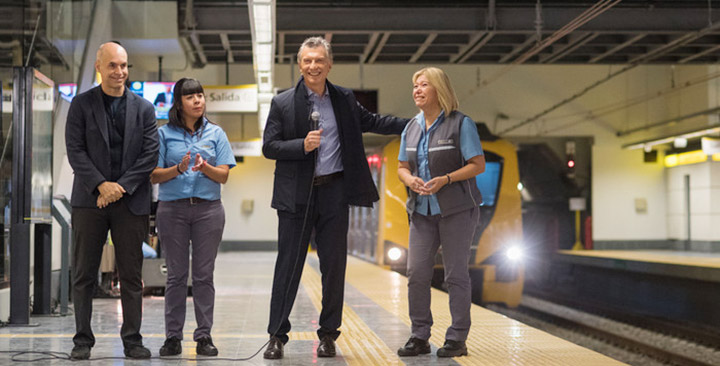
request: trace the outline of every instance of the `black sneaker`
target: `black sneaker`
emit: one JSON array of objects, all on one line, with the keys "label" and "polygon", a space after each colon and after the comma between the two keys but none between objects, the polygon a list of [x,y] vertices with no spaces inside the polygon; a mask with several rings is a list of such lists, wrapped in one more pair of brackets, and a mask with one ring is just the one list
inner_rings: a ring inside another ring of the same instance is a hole
[{"label": "black sneaker", "polygon": [[420,354],[427,354],[431,352],[430,345],[428,341],[413,337],[411,337],[404,346],[398,349],[397,354],[400,356],[416,356]]},{"label": "black sneaker", "polygon": [[174,337],[167,338],[162,346],[159,351],[160,356],[171,356],[178,355],[182,353],[182,347],[181,342],[178,338]]},{"label": "black sneaker", "polygon": [[71,353],[71,359],[76,360],[85,360],[89,359],[91,352],[91,347],[87,345],[75,345],[72,350]]},{"label": "black sneaker", "polygon": [[438,349],[437,354],[438,357],[452,357],[463,356],[468,355],[467,347],[464,341],[446,340],[442,348]]},{"label": "black sneaker", "polygon": [[196,352],[198,355],[209,356],[218,356],[218,349],[214,345],[210,337],[205,337],[198,339],[196,348]]},{"label": "black sneaker", "polygon": [[152,356],[150,350],[145,347],[141,345],[129,345],[124,348],[124,353],[126,357],[134,359],[148,359]]}]

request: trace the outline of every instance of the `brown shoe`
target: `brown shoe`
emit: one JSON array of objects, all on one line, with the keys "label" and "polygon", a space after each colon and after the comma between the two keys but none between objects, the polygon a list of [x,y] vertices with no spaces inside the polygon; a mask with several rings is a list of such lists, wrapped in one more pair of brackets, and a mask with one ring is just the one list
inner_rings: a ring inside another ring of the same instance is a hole
[{"label": "brown shoe", "polygon": [[317,357],[332,357],[336,356],[335,342],[331,336],[325,336],[321,338],[320,343],[317,349]]},{"label": "brown shoe", "polygon": [[266,359],[283,359],[283,345],[282,341],[278,337],[272,336],[264,353],[263,356]]}]

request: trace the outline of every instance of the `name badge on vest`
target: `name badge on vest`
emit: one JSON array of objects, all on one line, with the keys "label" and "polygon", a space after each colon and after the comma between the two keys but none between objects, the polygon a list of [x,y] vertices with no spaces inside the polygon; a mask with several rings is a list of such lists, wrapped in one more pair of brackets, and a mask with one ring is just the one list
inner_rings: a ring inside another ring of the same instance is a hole
[{"label": "name badge on vest", "polygon": [[454,144],[454,140],[452,139],[444,139],[446,140],[441,139],[436,142],[440,145]]}]

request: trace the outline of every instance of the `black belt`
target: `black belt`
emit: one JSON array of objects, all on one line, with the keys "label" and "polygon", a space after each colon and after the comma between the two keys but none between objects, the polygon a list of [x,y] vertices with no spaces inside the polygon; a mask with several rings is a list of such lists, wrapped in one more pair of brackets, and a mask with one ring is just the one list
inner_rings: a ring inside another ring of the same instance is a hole
[{"label": "black belt", "polygon": [[339,171],[339,172],[332,173],[327,175],[313,177],[313,186],[318,186],[326,184],[343,177],[343,171]]},{"label": "black belt", "polygon": [[191,205],[193,205],[206,202],[211,202],[215,200],[208,200],[196,197],[189,197],[191,198],[187,198],[170,201],[170,202],[181,203],[188,203]]}]

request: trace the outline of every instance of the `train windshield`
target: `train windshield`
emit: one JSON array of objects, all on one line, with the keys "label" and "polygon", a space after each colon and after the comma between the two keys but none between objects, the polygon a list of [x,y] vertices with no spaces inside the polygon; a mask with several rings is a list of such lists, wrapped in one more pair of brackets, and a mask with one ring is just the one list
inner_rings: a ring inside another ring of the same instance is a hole
[{"label": "train windshield", "polygon": [[476,177],[476,183],[482,195],[483,201],[480,206],[495,206],[497,195],[501,171],[501,162],[494,162],[490,161],[486,163],[485,171],[477,176]]}]

